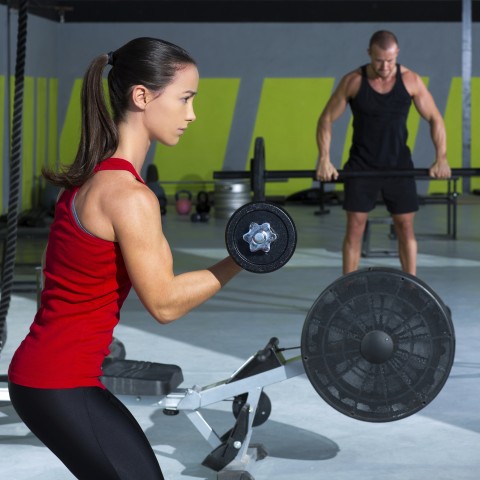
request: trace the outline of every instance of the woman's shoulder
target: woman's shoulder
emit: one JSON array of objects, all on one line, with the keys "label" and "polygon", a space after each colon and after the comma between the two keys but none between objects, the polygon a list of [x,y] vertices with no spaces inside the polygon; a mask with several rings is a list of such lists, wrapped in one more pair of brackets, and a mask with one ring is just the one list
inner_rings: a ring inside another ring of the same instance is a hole
[{"label": "woman's shoulder", "polygon": [[79,194],[82,197],[91,205],[95,205],[108,217],[113,219],[116,215],[127,212],[140,208],[149,210],[153,210],[158,200],[151,190],[143,183],[137,180],[132,174],[127,171],[121,170],[103,170],[98,172],[80,189]]}]

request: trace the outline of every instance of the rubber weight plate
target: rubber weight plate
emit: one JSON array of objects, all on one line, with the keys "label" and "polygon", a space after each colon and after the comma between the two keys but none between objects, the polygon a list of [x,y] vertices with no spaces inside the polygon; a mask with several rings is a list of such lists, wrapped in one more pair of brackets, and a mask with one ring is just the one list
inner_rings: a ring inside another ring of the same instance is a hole
[{"label": "rubber weight plate", "polygon": [[307,376],[318,394],[330,405],[341,413],[357,419],[372,422],[386,422],[402,419],[422,409],[436,397],[448,378],[454,358],[455,344],[454,330],[449,310],[431,288],[419,279],[398,270],[383,268],[370,268],[346,275],[335,281],[320,294],[308,313],[302,330],[301,349],[303,362]]},{"label": "rubber weight plate", "polygon": [[[251,202],[241,207],[234,212],[227,223],[225,234],[226,247],[229,253],[239,266],[248,271],[256,273],[267,273],[277,270],[287,263],[295,251],[297,238],[296,228],[292,219],[282,207],[266,202]],[[271,243],[269,251],[251,251],[251,245],[243,238],[251,231],[254,224],[260,227],[267,223],[275,238]]]}]

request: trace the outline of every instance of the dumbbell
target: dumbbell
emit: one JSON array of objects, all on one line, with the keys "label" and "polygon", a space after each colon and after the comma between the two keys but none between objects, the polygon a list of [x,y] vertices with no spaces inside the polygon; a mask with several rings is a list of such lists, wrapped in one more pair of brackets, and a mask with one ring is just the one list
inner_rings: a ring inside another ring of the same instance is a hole
[{"label": "dumbbell", "polygon": [[267,273],[275,271],[285,265],[291,258],[296,248],[297,234],[295,225],[292,219],[286,211],[277,205],[267,202],[252,202],[244,205],[235,211],[228,220],[225,232],[225,239],[227,250],[236,263],[244,269],[254,273]]}]

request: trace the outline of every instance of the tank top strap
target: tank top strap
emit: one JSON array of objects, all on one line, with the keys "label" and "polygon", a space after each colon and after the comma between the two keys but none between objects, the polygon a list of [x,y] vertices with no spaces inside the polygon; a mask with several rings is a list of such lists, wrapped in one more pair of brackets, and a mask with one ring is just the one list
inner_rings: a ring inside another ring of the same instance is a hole
[{"label": "tank top strap", "polygon": [[400,64],[396,64],[396,81],[402,81],[401,65]]},{"label": "tank top strap", "polygon": [[142,183],[145,183],[135,169],[131,163],[126,160],[119,158],[108,158],[103,161],[95,167],[94,171],[96,172],[104,170],[124,170],[128,171],[133,175],[134,175],[136,179]]},{"label": "tank top strap", "polygon": [[359,68],[361,69],[361,73],[362,79],[366,79],[367,77],[367,65],[363,65]]}]

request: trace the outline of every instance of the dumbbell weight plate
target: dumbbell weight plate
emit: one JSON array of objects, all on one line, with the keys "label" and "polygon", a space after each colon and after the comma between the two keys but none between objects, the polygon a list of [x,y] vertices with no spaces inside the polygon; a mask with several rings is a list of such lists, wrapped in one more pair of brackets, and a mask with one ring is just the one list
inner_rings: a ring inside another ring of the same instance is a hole
[{"label": "dumbbell weight plate", "polygon": [[[297,238],[296,228],[293,221],[284,209],[276,205],[266,202],[252,202],[241,207],[234,212],[227,223],[225,234],[226,247],[229,253],[239,266],[248,271],[255,273],[265,273],[272,272],[280,268],[290,260],[295,250]],[[268,252],[262,250],[256,251],[251,251],[249,242],[244,239],[244,235],[251,231],[251,225],[256,224],[260,226],[267,223],[277,238],[271,244]]]}]

